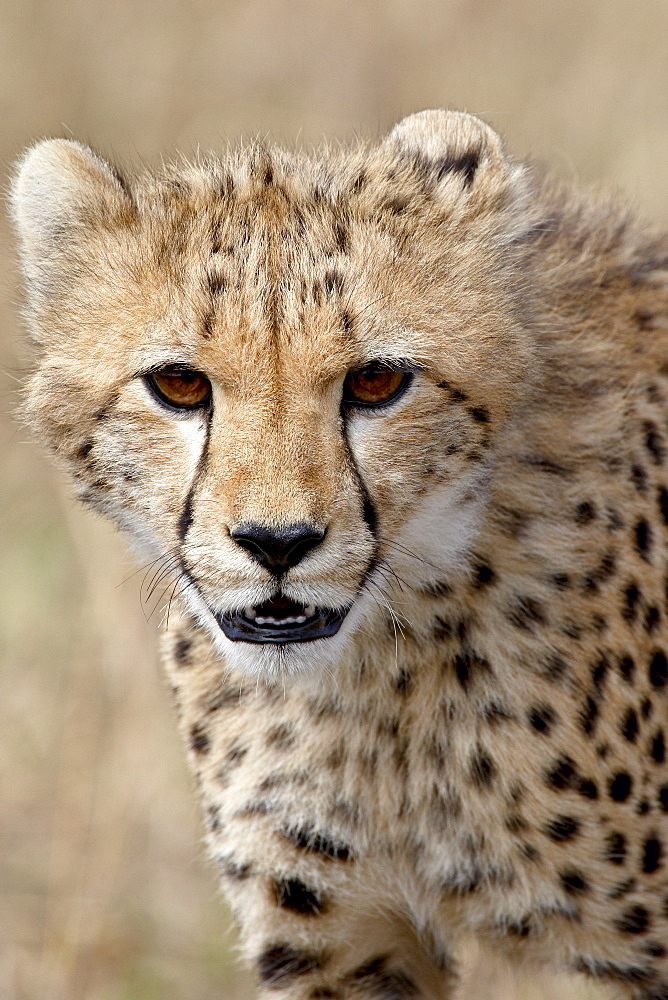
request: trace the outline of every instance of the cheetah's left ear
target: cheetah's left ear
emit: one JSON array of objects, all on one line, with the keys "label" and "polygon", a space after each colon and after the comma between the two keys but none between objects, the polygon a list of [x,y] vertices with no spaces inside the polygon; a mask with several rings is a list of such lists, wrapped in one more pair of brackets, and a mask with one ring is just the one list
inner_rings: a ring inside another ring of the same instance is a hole
[{"label": "cheetah's left ear", "polygon": [[520,178],[524,169],[505,154],[501,138],[494,130],[479,118],[464,112],[436,110],[426,110],[409,116],[396,125],[384,141],[384,148],[395,150],[401,155],[411,157],[418,164],[428,168],[435,174],[437,180],[458,178],[463,189],[471,189],[482,175],[501,174],[508,180],[513,174]]}]

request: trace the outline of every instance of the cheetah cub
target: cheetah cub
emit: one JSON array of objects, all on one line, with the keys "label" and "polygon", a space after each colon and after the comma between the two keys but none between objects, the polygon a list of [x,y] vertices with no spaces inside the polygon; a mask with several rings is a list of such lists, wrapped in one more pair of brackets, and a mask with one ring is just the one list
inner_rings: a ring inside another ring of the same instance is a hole
[{"label": "cheetah cub", "polygon": [[446,1000],[456,988],[458,939],[471,933],[512,959],[586,973],[633,1000],[668,999],[668,241],[639,227],[618,205],[567,191],[511,157],[490,127],[468,114],[428,110],[405,119],[379,144],[301,154],[256,144],[154,174],[124,175],[75,141],[41,141],[21,161],[12,191],[27,291],[27,320],[42,355],[26,396],[27,418],[70,473],[81,500],[119,524],[177,595],[163,642],[165,663],[206,820],[209,851],[240,925],[245,953],[256,970],[260,996],[302,1000]]}]

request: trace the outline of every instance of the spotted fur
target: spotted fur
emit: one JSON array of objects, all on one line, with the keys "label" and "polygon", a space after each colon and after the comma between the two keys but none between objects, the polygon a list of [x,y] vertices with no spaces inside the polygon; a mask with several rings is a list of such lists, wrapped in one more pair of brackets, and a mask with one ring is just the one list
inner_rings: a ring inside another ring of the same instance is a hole
[{"label": "spotted fur", "polygon": [[[459,935],[471,932],[513,958],[586,974],[636,1000],[668,998],[668,630],[668,242],[639,225],[618,204],[566,191],[510,157],[489,127],[466,114],[425,112],[404,120],[381,145],[293,154],[260,144],[142,176],[122,175],[82,146],[62,139],[38,144],[20,164],[12,193],[26,279],[28,324],[42,354],[26,396],[27,418],[73,476],[82,500],[115,520],[154,562],[151,583],[175,596],[163,647],[182,732],[202,796],[210,852],[238,920],[261,995],[308,1000],[435,1000],[453,995]],[[304,522],[326,532],[323,541],[283,575],[282,590],[297,603],[351,608],[337,636],[280,647],[230,641],[215,616],[260,604],[276,591],[271,572],[233,542],[229,526],[252,520],[275,526]],[[367,413],[341,407],[346,373],[371,360],[400,365],[414,373],[410,388],[393,405]],[[175,362],[203,371],[214,388],[207,410],[171,413],[150,393],[144,373]]]}]

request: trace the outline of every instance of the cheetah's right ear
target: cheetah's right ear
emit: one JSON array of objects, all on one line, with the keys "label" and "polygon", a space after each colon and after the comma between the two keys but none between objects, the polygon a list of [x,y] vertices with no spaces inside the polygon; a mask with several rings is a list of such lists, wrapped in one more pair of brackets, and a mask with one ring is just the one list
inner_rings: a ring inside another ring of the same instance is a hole
[{"label": "cheetah's right ear", "polygon": [[493,129],[479,118],[465,112],[437,110],[426,110],[411,115],[399,122],[389,134],[383,143],[384,147],[427,167],[438,180],[456,179],[464,190],[474,187],[480,175],[494,173],[508,180],[523,173],[523,168],[514,162],[505,152],[501,138]]},{"label": "cheetah's right ear", "polygon": [[38,286],[45,276],[45,267],[94,219],[117,217],[128,211],[131,201],[122,178],[109,164],[88,148],[72,140],[54,139],[41,141],[26,152],[18,165],[11,189],[11,205],[20,240],[23,265],[27,278]]}]

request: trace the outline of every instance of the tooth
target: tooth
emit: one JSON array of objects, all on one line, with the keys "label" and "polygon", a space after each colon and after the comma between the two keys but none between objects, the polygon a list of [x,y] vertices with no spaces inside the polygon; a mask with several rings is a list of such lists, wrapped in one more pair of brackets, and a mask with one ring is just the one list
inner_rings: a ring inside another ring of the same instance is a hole
[{"label": "tooth", "polygon": [[313,605],[309,605],[304,608],[304,615],[306,618],[311,617],[315,615],[315,608]]},{"label": "tooth", "polygon": [[299,616],[294,619],[295,623],[301,624],[305,622],[306,620],[306,616],[302,615]]},{"label": "tooth", "polygon": [[252,607],[247,607],[244,612],[244,616],[249,619],[255,619],[257,615],[256,610]]},{"label": "tooth", "polygon": [[267,623],[268,619],[262,617],[256,616],[255,619],[255,623],[259,625],[263,625]]}]

